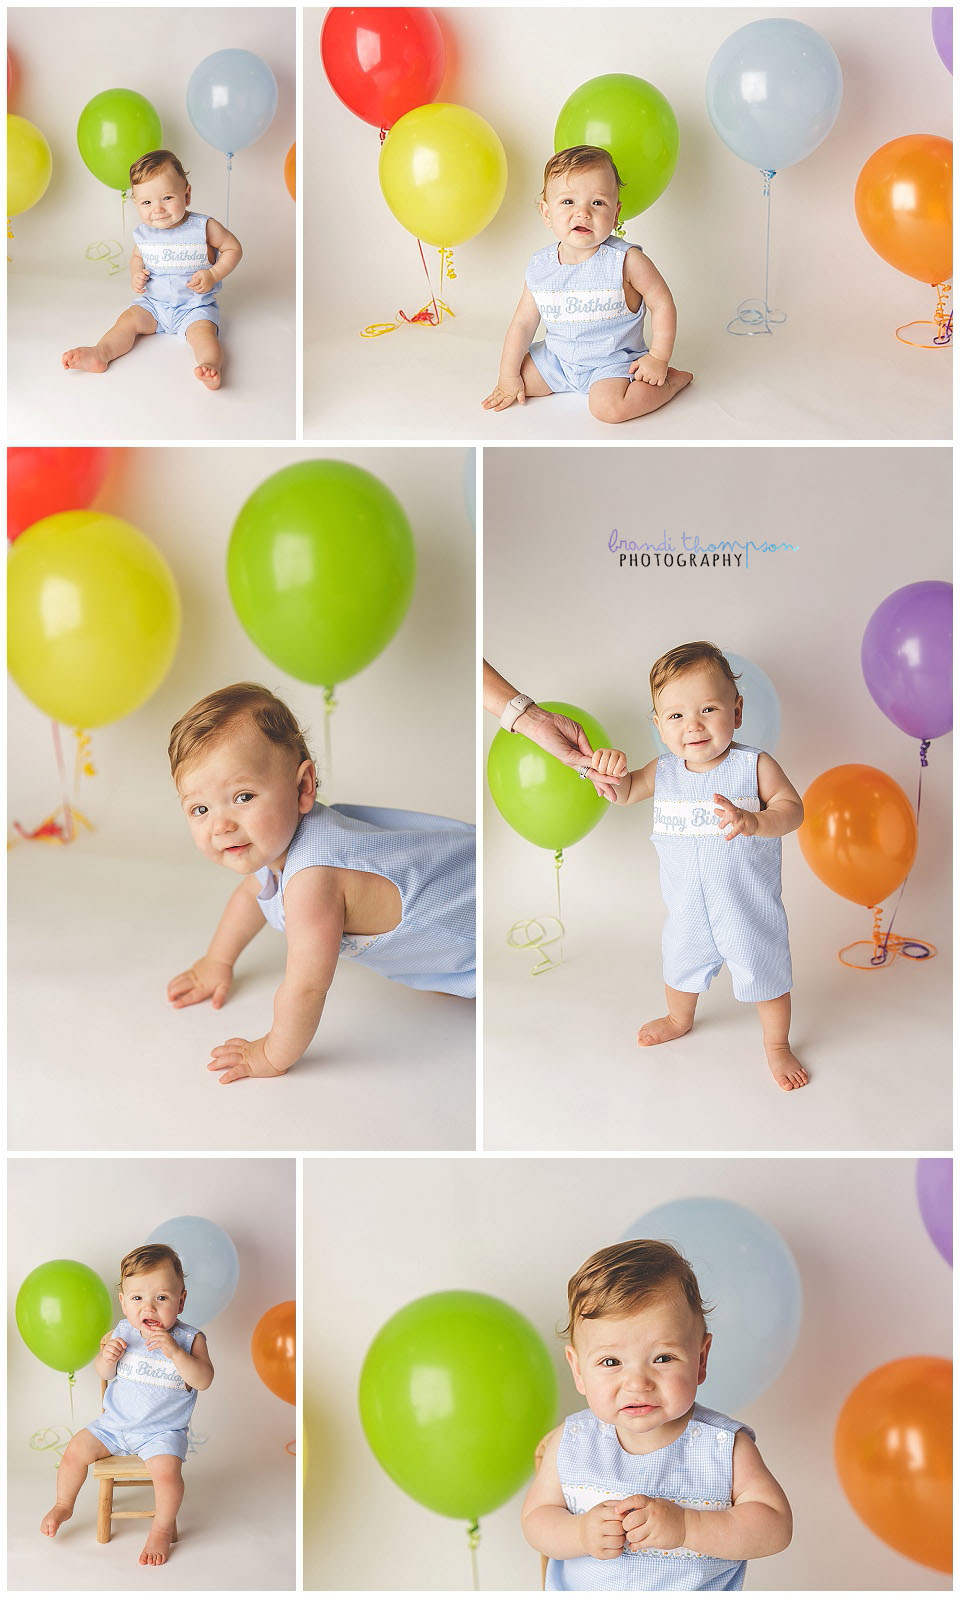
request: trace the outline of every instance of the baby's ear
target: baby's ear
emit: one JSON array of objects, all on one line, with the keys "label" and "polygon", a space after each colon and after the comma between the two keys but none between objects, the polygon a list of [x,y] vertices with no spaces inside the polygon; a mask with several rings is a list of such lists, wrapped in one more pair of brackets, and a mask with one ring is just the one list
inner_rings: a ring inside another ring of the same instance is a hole
[{"label": "baby's ear", "polygon": [[581,1395],[585,1395],[585,1387],[580,1372],[576,1352],[572,1344],[568,1344],[565,1348],[565,1355],[571,1370],[576,1388]]},{"label": "baby's ear", "polygon": [[298,806],[300,814],[306,814],[312,809],[315,802],[318,788],[316,769],[312,761],[308,760],[302,763],[298,769],[297,777],[298,793]]},{"label": "baby's ear", "polygon": [[706,1333],[701,1347],[697,1380],[698,1386],[706,1379],[708,1354],[712,1343],[712,1334]]},{"label": "baby's ear", "polygon": [[737,702],[735,708],[735,729],[740,728],[742,724],[743,712],[743,701],[742,696],[738,696]]}]

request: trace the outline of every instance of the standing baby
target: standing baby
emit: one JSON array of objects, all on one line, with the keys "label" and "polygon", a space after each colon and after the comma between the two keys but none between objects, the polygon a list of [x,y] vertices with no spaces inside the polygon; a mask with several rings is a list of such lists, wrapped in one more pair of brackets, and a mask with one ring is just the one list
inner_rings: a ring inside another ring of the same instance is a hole
[{"label": "standing baby", "polygon": [[133,202],[140,220],[134,229],[129,281],[136,297],[94,347],[76,347],[63,353],[63,368],[103,374],[110,363],[131,350],[138,336],[162,332],[184,337],[197,361],[193,375],[209,389],[220,388],[224,353],[219,340],[219,309],[216,297],[221,283],[238,265],[243,254],[238,239],[214,218],[189,210],[192,191],[182,164],[173,152],[158,149],[143,156],[129,168]]}]

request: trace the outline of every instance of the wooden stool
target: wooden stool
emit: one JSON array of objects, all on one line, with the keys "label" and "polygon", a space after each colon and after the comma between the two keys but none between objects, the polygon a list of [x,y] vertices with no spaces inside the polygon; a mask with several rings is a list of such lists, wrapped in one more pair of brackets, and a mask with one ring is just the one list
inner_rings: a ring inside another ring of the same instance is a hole
[{"label": "wooden stool", "polygon": [[[113,1504],[114,1487],[147,1483],[152,1485],[152,1478],[147,1463],[137,1455],[111,1456],[93,1461],[93,1476],[98,1485],[97,1543],[105,1544],[111,1540],[113,1518],[153,1518],[155,1509],[133,1511],[114,1509]],[[178,1534],[175,1521],[172,1536],[172,1542],[177,1542]],[[101,1381],[101,1405],[107,1384]]]}]

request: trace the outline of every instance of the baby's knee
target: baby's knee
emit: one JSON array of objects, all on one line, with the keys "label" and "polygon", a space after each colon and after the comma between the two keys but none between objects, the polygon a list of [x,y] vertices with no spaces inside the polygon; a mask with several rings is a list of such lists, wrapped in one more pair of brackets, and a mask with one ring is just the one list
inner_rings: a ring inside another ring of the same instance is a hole
[{"label": "baby's knee", "polygon": [[62,1456],[63,1462],[73,1465],[90,1463],[104,1452],[105,1447],[87,1428],[81,1428],[69,1441]]},{"label": "baby's knee", "polygon": [[626,419],[624,395],[602,390],[598,390],[596,386],[590,390],[588,398],[589,408],[595,419],[608,423],[617,423]]},{"label": "baby's knee", "polygon": [[178,1456],[172,1455],[154,1455],[146,1461],[147,1467],[155,1483],[164,1484],[178,1483],[182,1481],[182,1463]]}]

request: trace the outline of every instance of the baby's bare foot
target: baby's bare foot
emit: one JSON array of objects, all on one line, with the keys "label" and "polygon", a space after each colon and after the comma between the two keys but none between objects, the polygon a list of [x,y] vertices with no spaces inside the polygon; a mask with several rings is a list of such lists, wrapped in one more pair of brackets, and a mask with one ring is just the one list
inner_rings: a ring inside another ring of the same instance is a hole
[{"label": "baby's bare foot", "polygon": [[61,363],[63,368],[87,371],[97,373],[105,372],[109,363],[103,360],[96,347],[77,347],[63,353]]},{"label": "baby's bare foot", "polygon": [[169,1555],[172,1537],[172,1532],[154,1526],[150,1531],[143,1549],[139,1557],[139,1564],[144,1565],[163,1565],[167,1560]]},{"label": "baby's bare foot", "polygon": [[195,377],[211,389],[218,389],[221,383],[221,377],[219,369],[208,364],[200,364],[194,370]]},{"label": "baby's bare foot", "polygon": [[807,1085],[809,1079],[806,1071],[793,1054],[788,1044],[764,1044],[768,1064],[777,1084],[786,1092]]},{"label": "baby's bare foot", "polygon": [[667,383],[677,391],[689,385],[693,380],[694,374],[691,372],[670,367],[667,374]]},{"label": "baby's bare foot", "polygon": [[637,1040],[638,1046],[645,1047],[675,1040],[691,1030],[692,1023],[679,1021],[668,1015],[646,1023],[638,1031]]},{"label": "baby's bare foot", "polygon": [[62,1523],[71,1517],[73,1512],[72,1506],[57,1503],[41,1520],[41,1531],[45,1536],[54,1537]]}]

